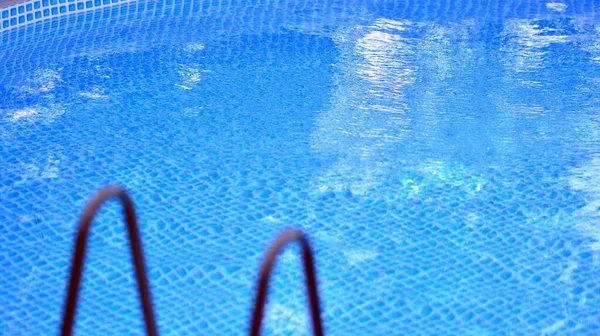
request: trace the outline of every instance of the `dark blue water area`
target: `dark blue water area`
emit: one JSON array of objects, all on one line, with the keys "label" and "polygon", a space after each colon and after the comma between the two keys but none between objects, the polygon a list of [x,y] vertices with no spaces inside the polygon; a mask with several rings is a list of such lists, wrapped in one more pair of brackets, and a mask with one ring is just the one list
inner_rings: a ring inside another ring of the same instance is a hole
[{"label": "dark blue water area", "polygon": [[[257,269],[268,243],[285,228],[303,228],[314,245],[327,334],[503,335],[507,334],[594,335],[599,330],[600,282],[598,275],[600,181],[599,132],[600,52],[597,22],[570,3],[554,3],[532,15],[531,4],[510,7],[499,15],[475,16],[488,6],[468,6],[465,13],[437,4],[414,8],[380,2],[306,4],[260,3],[205,6],[190,15],[139,13],[88,21],[58,20],[59,35],[50,29],[12,41],[0,59],[0,180],[0,307],[1,333],[16,335],[44,334],[58,329],[76,222],[88,199],[102,186],[116,184],[129,189],[137,207],[160,329],[163,334],[241,334],[247,331]],[[81,334],[142,334],[143,330],[120,211],[116,203],[110,203],[100,213],[92,233],[76,331]],[[264,331],[275,336],[309,333],[298,250],[292,248],[281,255],[272,284]]]}]

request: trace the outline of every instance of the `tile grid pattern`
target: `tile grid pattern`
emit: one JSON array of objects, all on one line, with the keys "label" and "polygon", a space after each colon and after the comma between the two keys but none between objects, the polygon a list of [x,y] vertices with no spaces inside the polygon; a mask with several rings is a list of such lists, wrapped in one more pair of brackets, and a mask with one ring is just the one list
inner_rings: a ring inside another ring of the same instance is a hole
[{"label": "tile grid pattern", "polygon": [[[131,22],[141,22],[140,18],[167,18],[175,20],[180,17],[217,14],[223,12],[231,13],[232,15],[226,15],[223,19],[231,19],[233,15],[241,14],[236,10],[231,10],[234,4],[229,3],[228,8],[224,9],[219,5],[210,2],[171,0],[157,2],[151,1],[121,0],[94,0],[95,2],[102,1],[100,6],[85,7],[80,11],[77,6],[73,12],[67,11],[63,13],[60,9],[54,10],[58,14],[54,15],[51,9],[49,17],[44,15],[45,9],[39,14],[34,14],[34,19],[28,22],[25,13],[25,23],[19,23],[17,18],[17,25],[11,25],[12,20],[11,15],[12,11],[19,14],[17,7],[30,8],[24,3],[0,10],[0,17],[7,16],[7,19],[0,19],[0,45],[7,46],[14,44],[26,44],[31,40],[44,41],[48,39],[64,39],[68,34],[83,30],[87,30],[101,26],[106,26],[108,22],[121,25]],[[3,28],[2,21],[8,21],[7,27]],[[32,10],[37,10],[34,4]],[[57,8],[63,5],[59,3]],[[40,19],[35,18],[41,15]]]},{"label": "tile grid pattern", "polygon": [[[0,8],[0,34],[4,31],[56,17],[110,7],[118,4],[137,3],[132,9],[139,12],[152,11],[156,15],[166,15],[189,14],[191,7],[206,6],[215,7],[218,12],[228,11],[232,6],[239,5],[256,6],[255,1],[191,1],[171,0],[151,2],[131,0],[35,0],[12,5],[5,8]],[[521,14],[542,14],[547,11],[545,2],[532,2],[526,1],[508,2],[501,6],[490,1],[465,1],[449,2],[443,7],[427,1],[416,1],[396,2],[360,0],[354,2],[354,6],[368,6],[379,9],[392,9],[399,13],[419,13],[424,7],[429,9],[422,13],[424,19],[429,20],[441,16],[446,16],[451,19],[458,19],[466,15],[471,15],[481,18],[493,16],[508,17]],[[577,13],[596,16],[597,5],[592,1],[564,1],[572,14]],[[291,7],[318,10],[324,4],[299,4],[294,2]],[[270,1],[257,1],[260,6]]]},{"label": "tile grid pattern", "polygon": [[0,13],[0,32],[36,22],[53,17],[75,13],[79,13],[95,9],[102,8],[129,2],[133,0],[53,0],[39,0],[36,1],[18,4],[2,9]]},{"label": "tile grid pattern", "polygon": [[[32,58],[12,57],[19,66],[45,63],[47,54],[74,60],[44,67],[57,72],[33,72],[34,80],[14,81],[3,107],[10,110],[32,105],[15,93],[38,88],[32,99],[61,103],[63,99],[76,100],[66,116],[48,117],[55,133],[38,119],[23,117],[6,130],[7,143],[19,148],[0,157],[11,165],[48,162],[49,168],[39,175],[51,175],[55,158],[60,158],[60,178],[47,178],[44,183],[5,178],[15,185],[0,203],[5,258],[0,258],[4,272],[0,295],[4,312],[0,334],[29,335],[55,331],[58,324],[75,218],[94,189],[109,181],[121,181],[131,188],[139,211],[160,328],[166,334],[240,334],[246,327],[256,266],[269,239],[285,225],[301,225],[314,238],[327,330],[336,334],[490,334],[594,334],[600,327],[597,321],[600,291],[596,275],[598,255],[589,249],[589,242],[568,229],[569,215],[582,206],[580,197],[559,184],[545,185],[564,173],[559,166],[510,163],[503,169],[478,172],[453,166],[424,168],[394,175],[370,197],[341,192],[308,193],[313,165],[302,165],[304,156],[287,147],[279,151],[271,149],[291,143],[290,134],[306,132],[291,123],[305,119],[303,115],[290,118],[286,111],[318,110],[301,105],[318,99],[310,95],[328,84],[305,76],[312,72],[329,79],[328,73],[316,72],[315,67],[329,61],[327,42],[308,34],[270,35],[239,38],[237,28],[269,27],[274,18],[263,8],[241,5],[239,11],[215,5],[215,10],[227,13],[218,18],[207,14],[205,21],[177,20],[175,10],[159,20],[139,20],[126,27],[109,25],[105,30],[89,31],[83,23],[78,36],[63,25],[77,15],[44,21],[59,40],[27,52]],[[118,209],[109,208],[99,217],[91,247],[78,326],[81,334],[141,334],[141,319],[136,308],[135,291]],[[266,331],[277,335],[306,334],[304,293],[295,290],[300,275],[297,252],[287,251],[280,261],[281,271],[274,279],[272,302],[265,324]],[[212,70],[185,95],[174,86],[164,91],[165,83],[192,85],[190,67]],[[118,23],[133,19],[125,14],[140,3],[133,2],[94,13],[119,13]],[[126,149],[137,151],[132,164],[107,166]],[[237,132],[286,136],[269,142],[260,137],[238,141]],[[54,136],[77,129],[71,146]],[[490,179],[476,196],[471,181],[480,181],[479,175]],[[185,159],[203,160],[218,159],[214,165],[189,164]],[[119,147],[97,146],[113,137],[120,139]],[[76,83],[81,96],[60,95]],[[105,109],[102,119],[94,113],[113,101],[120,102]],[[90,157],[88,162],[80,161],[68,152]],[[109,68],[115,74],[107,85],[104,78]],[[219,33],[225,41],[222,46],[212,42]],[[91,88],[105,85],[107,92],[93,92]],[[158,192],[156,186],[181,186]],[[512,174],[511,166],[523,168],[517,175]],[[225,90],[236,99],[223,99]],[[141,48],[136,33],[147,43]],[[123,43],[122,35],[136,43]],[[134,130],[121,126],[129,121]],[[125,133],[102,133],[122,129]]]}]

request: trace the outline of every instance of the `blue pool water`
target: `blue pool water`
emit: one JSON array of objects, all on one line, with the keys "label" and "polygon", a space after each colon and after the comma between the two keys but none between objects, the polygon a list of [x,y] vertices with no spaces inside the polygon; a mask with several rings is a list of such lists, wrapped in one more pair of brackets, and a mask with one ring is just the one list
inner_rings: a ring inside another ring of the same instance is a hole
[{"label": "blue pool water", "polygon": [[[302,228],[310,237],[315,249],[326,332],[332,335],[596,335],[600,330],[600,29],[599,2],[521,1],[275,1],[147,1],[114,3],[102,8],[56,15],[0,31],[0,335],[47,335],[58,331],[77,219],[89,198],[101,187],[114,183],[129,189],[138,209],[159,328],[163,335],[238,335],[247,332],[257,272],[263,253],[276,234],[287,228]],[[142,335],[143,329],[119,206],[112,202],[101,211],[93,229],[76,326],[78,335]],[[264,330],[268,335],[305,335],[309,330],[298,250],[293,247],[282,254],[272,284]]]}]

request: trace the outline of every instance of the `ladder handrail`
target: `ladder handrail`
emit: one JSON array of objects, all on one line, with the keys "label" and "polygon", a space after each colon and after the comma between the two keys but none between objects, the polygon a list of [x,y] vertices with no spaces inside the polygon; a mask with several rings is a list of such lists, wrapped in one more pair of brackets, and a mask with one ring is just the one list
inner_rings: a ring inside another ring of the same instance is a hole
[{"label": "ladder handrail", "polygon": [[280,251],[289,243],[293,241],[297,241],[301,244],[306,285],[308,290],[313,329],[314,336],[324,336],[320,312],[319,301],[313,256],[309,242],[306,236],[300,230],[290,230],[282,233],[271,246],[263,263],[261,268],[260,275],[250,333],[250,336],[259,336],[262,320],[270,276],[277,257]]},{"label": "ladder handrail", "polygon": [[[133,258],[137,283],[143,311],[146,333],[151,336],[158,336],[158,334],[148,281],[145,269],[143,251],[133,202],[127,192],[118,187],[108,187],[96,194],[90,203],[86,207],[79,223],[72,263],[70,276],[61,329],[61,336],[71,336],[76,310],[88,237],[92,221],[100,207],[109,199],[116,197],[121,201],[127,225],[131,253]],[[306,286],[308,290],[314,336],[324,336],[321,318],[313,254],[307,237],[299,230],[288,230],[279,235],[269,250],[261,267],[257,289],[250,333],[251,336],[260,336],[260,331],[270,276],[279,252],[290,242],[297,241],[301,244]]]},{"label": "ladder handrail", "polygon": [[61,329],[61,336],[71,336],[76,310],[84,260],[91,223],[100,207],[109,199],[116,197],[120,200],[123,207],[127,226],[131,252],[134,264],[139,293],[141,301],[147,335],[156,336],[158,335],[147,277],[144,264],[144,260],[142,246],[133,202],[130,197],[123,189],[116,187],[108,187],[96,194],[92,200],[87,206],[80,220],[77,235],[70,276],[68,292],[64,309],[63,322]]}]

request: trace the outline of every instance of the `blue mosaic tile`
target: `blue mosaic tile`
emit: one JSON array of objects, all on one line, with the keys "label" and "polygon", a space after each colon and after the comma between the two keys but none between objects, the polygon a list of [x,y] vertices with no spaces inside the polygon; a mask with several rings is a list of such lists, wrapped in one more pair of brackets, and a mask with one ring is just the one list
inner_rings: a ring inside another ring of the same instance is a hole
[{"label": "blue mosaic tile", "polygon": [[[454,5],[405,9],[405,2],[365,2],[364,8],[334,1],[315,8],[311,2],[217,3],[204,9],[194,3],[186,14],[165,5],[125,6],[60,16],[18,26],[17,20],[37,11],[2,18],[2,24],[17,26],[0,32],[0,166],[0,268],[5,271],[1,280],[0,305],[13,315],[3,315],[1,331],[11,335],[34,335],[57,329],[77,217],[89,197],[102,185],[117,183],[127,186],[137,204],[160,327],[164,334],[239,334],[246,331],[257,266],[271,238],[287,226],[304,228],[314,242],[326,329],[331,334],[488,335],[596,335],[600,329],[597,235],[598,166],[597,105],[600,54],[592,45],[599,33],[586,4],[554,4],[536,20],[534,4],[498,4],[507,16],[488,18],[493,9],[475,3],[461,11]],[[119,207],[110,203],[100,214],[93,230],[76,332],[88,335],[143,333]],[[282,254],[275,275],[264,328],[266,335],[309,335],[298,250],[292,248]],[[139,20],[132,12],[161,9]]]}]

